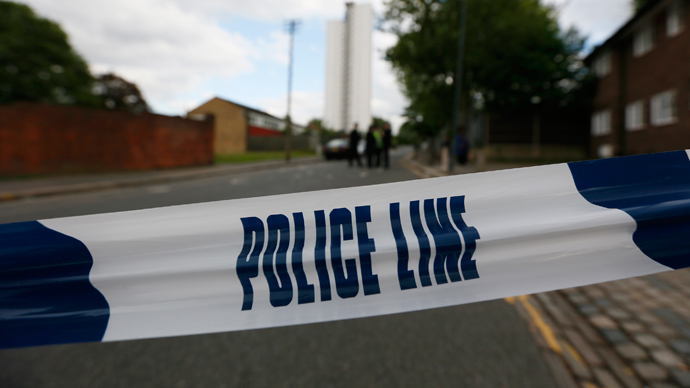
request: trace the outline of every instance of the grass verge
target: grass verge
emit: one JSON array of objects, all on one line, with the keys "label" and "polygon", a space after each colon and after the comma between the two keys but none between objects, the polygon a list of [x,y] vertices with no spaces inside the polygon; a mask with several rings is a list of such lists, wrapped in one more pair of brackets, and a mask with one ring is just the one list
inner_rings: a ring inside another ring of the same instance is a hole
[{"label": "grass verge", "polygon": [[[215,155],[215,164],[244,163],[275,160],[285,160],[285,151],[267,151],[265,152],[249,152],[242,154],[221,154]],[[298,158],[316,156],[315,151],[292,151],[291,154],[292,158]]]}]

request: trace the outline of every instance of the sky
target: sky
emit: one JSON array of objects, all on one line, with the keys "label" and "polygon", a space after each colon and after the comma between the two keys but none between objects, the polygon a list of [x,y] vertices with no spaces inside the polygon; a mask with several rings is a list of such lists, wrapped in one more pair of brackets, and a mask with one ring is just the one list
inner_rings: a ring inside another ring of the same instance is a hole
[{"label": "sky", "polygon": [[[15,0],[32,7],[38,15],[58,22],[67,33],[72,45],[88,62],[94,75],[113,72],[138,85],[154,112],[169,115],[182,115],[215,96],[266,111],[282,118],[287,112],[289,41],[285,28],[286,19],[299,19],[301,23],[294,39],[294,62],[292,105],[293,121],[302,124],[323,116],[325,79],[326,21],[344,19],[345,6],[342,0],[34,0]],[[605,40],[631,16],[630,0],[543,0],[559,9],[559,22],[564,28],[575,27],[588,38],[587,45],[591,47]],[[407,104],[391,68],[383,58],[384,51],[396,43],[396,36],[380,31],[373,31],[372,90],[372,114],[391,121],[395,132],[403,120],[401,114]],[[376,16],[384,12],[384,0],[370,0]]]}]

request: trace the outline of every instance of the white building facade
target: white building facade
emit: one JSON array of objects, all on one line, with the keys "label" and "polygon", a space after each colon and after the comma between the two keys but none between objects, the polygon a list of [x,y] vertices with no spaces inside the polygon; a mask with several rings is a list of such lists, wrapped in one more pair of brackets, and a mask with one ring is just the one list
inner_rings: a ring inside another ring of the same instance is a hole
[{"label": "white building facade", "polygon": [[360,130],[365,129],[371,122],[371,86],[373,11],[370,4],[346,3],[346,15],[344,21],[328,21],[327,28],[326,72],[324,115],[323,120],[326,126],[338,130],[351,129],[355,122],[359,124]]}]

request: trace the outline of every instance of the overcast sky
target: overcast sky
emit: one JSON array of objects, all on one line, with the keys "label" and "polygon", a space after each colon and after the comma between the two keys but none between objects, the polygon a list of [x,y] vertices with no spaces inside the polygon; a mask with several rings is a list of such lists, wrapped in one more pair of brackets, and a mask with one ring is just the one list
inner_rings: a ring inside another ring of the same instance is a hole
[{"label": "overcast sky", "polygon": [[[284,21],[291,18],[301,19],[302,23],[295,37],[293,96],[293,116],[295,121],[304,124],[310,119],[323,116],[323,96],[325,80],[325,33],[327,20],[344,18],[345,5],[341,0],[35,0],[20,0],[32,7],[38,14],[58,22],[67,32],[74,47],[87,61],[95,74],[114,72],[137,84],[156,113],[182,115],[214,96],[220,97],[264,110],[281,117],[286,115],[288,38],[284,30]],[[545,0],[560,9],[560,23],[565,27],[574,26],[587,36],[589,46],[602,42],[631,16],[630,0]],[[393,35],[375,31],[373,37],[375,53],[372,68],[372,114],[392,121],[396,129],[402,121],[401,114],[406,104],[389,66],[382,58],[383,51],[397,42]],[[378,16],[383,12],[383,0],[372,0],[372,4]]]}]

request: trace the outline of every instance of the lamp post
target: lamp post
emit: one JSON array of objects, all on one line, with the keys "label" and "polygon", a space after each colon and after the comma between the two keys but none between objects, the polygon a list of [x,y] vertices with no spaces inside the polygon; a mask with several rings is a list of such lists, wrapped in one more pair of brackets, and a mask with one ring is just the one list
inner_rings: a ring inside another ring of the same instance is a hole
[{"label": "lamp post", "polygon": [[291,158],[291,139],[292,133],[291,110],[291,100],[292,80],[293,58],[293,47],[294,35],[300,22],[297,20],[289,20],[286,25],[286,29],[290,36],[289,53],[288,82],[288,89],[287,112],[286,120],[285,143],[285,154],[286,162],[290,162]]},{"label": "lamp post", "polygon": [[451,175],[454,169],[456,140],[458,127],[460,123],[460,114],[462,94],[462,80],[464,57],[466,23],[467,9],[467,0],[458,0],[459,10],[459,28],[458,53],[455,74],[453,79],[454,89],[454,98],[453,102],[454,106],[451,124],[451,138],[449,148],[449,163],[448,170]]},{"label": "lamp post", "polygon": [[541,101],[541,97],[535,95],[529,100],[534,106],[534,112],[532,130],[532,155],[535,159],[541,156],[540,143],[540,126],[539,105]]}]

